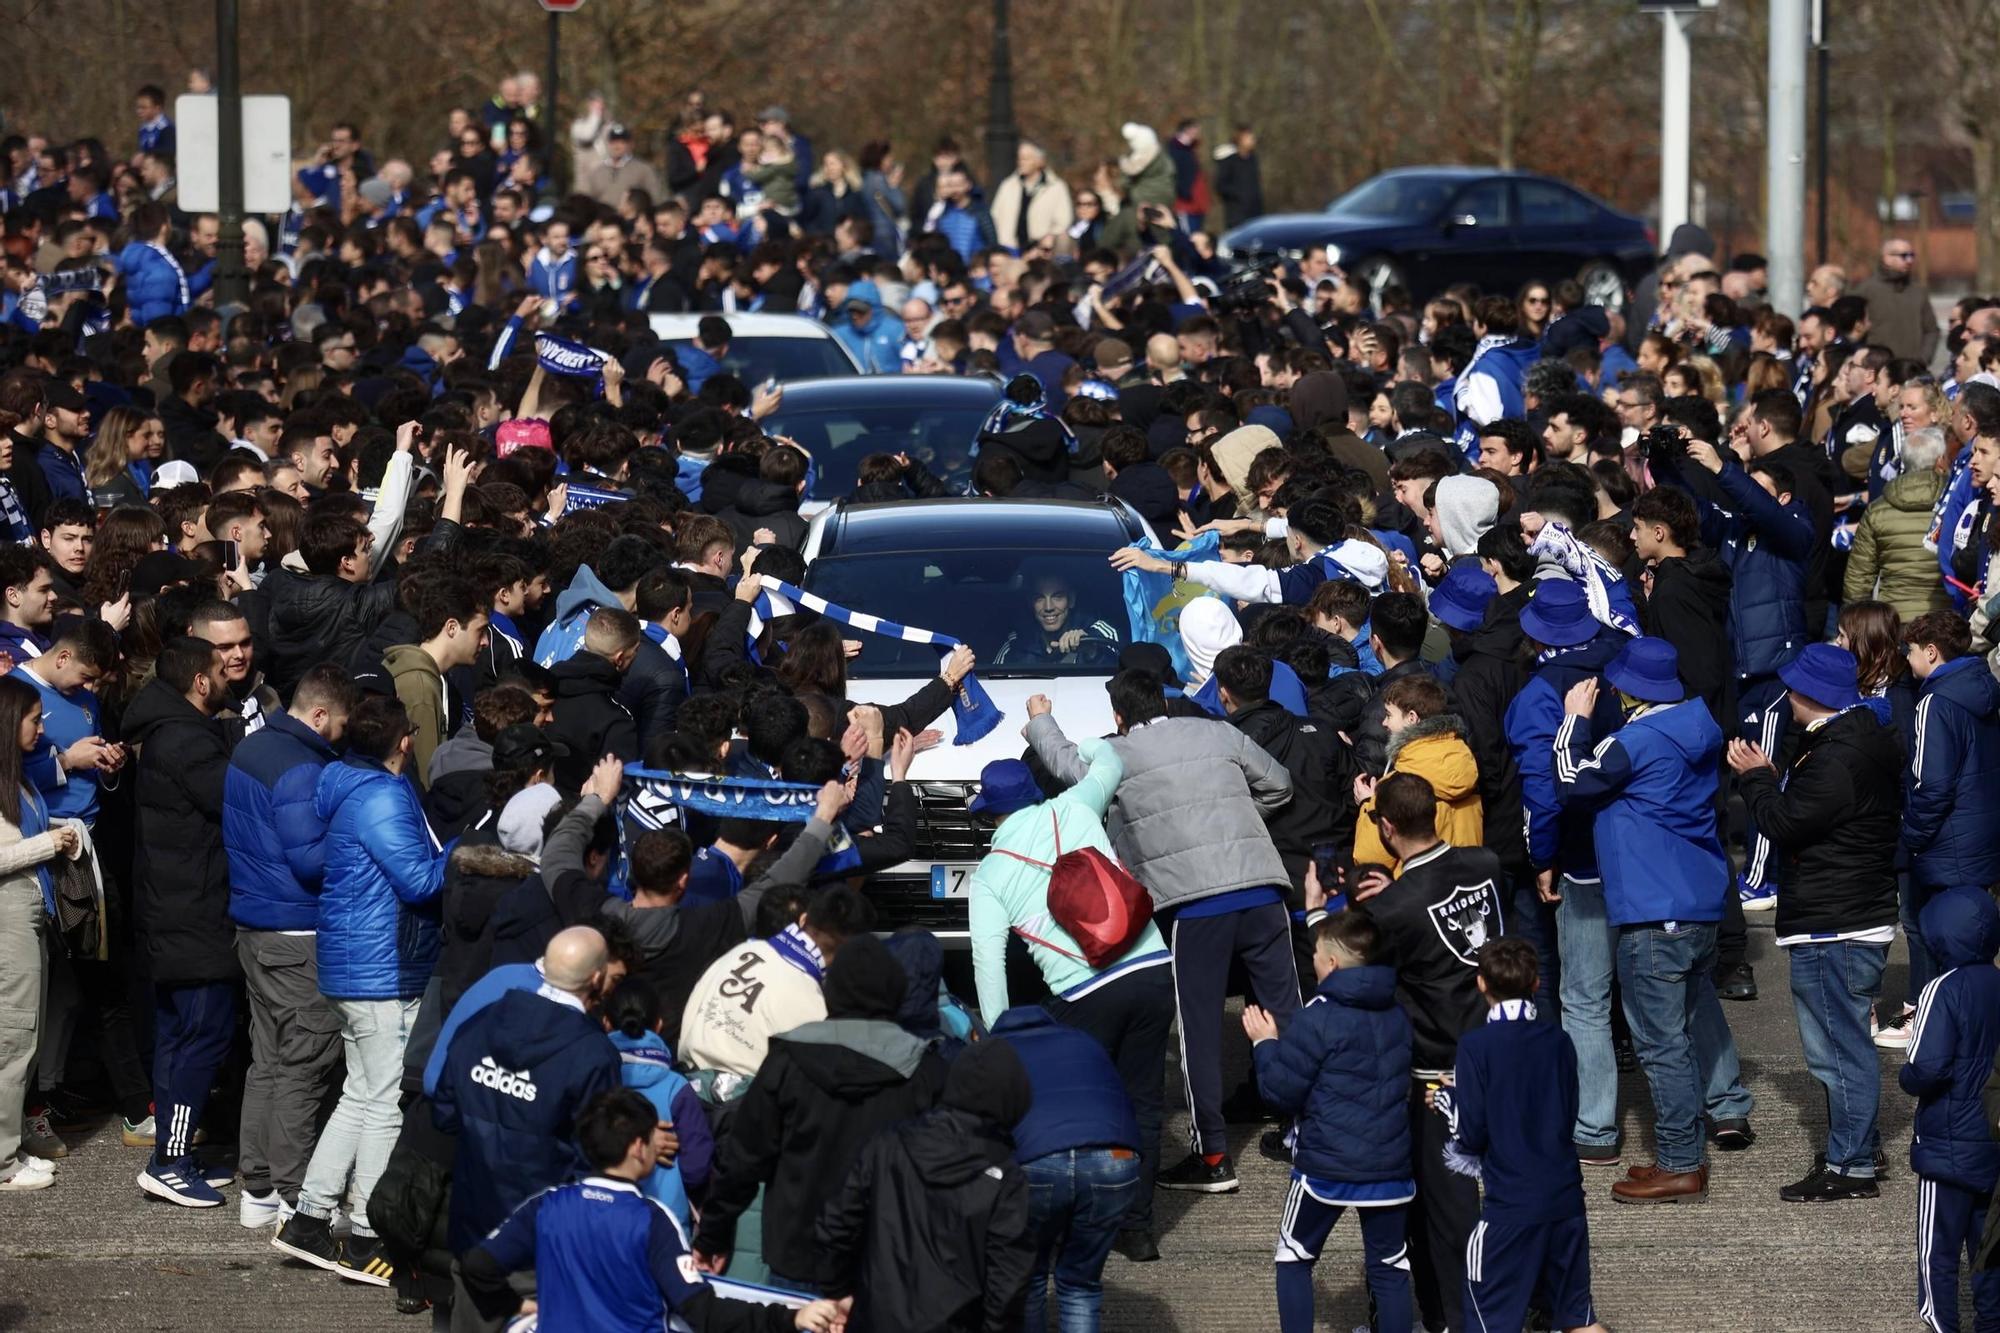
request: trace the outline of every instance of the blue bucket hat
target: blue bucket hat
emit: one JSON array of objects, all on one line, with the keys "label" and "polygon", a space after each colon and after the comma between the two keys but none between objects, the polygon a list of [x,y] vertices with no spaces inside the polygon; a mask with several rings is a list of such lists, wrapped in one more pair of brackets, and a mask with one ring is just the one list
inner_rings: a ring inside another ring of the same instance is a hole
[{"label": "blue bucket hat", "polygon": [[1004,816],[1038,803],[1045,798],[1026,763],[1016,758],[991,761],[981,769],[980,788],[967,807],[971,813]]},{"label": "blue bucket hat", "polygon": [[1809,645],[1777,673],[1789,690],[1837,712],[1860,703],[1857,660],[1850,652],[1830,643],[1815,643]]},{"label": "blue bucket hat", "polygon": [[1685,690],[1678,676],[1678,654],[1673,645],[1665,639],[1653,637],[1637,637],[1627,643],[1604,670],[1603,677],[1608,684],[1631,698],[1650,703],[1676,703],[1685,699]]},{"label": "blue bucket hat", "polygon": [[1547,647],[1556,648],[1578,646],[1589,642],[1599,632],[1600,624],[1591,613],[1585,594],[1575,582],[1563,579],[1548,579],[1537,584],[1520,617],[1523,631],[1530,638]]},{"label": "blue bucket hat", "polygon": [[1488,604],[1498,593],[1497,582],[1475,564],[1469,562],[1452,567],[1432,593],[1429,608],[1434,617],[1449,628],[1468,632],[1481,627]]}]

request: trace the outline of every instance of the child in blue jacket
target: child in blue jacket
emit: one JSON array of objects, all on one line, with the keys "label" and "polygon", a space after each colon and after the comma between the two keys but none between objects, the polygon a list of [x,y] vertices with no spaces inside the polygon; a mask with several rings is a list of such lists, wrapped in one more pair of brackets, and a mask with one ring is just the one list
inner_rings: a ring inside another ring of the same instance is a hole
[{"label": "child in blue jacket", "polygon": [[[1959,1255],[1977,1253],[2000,1168],[2000,1155],[1980,1097],[2000,1046],[2000,969],[1992,965],[2000,946],[2000,910],[1986,891],[1957,886],[1935,896],[1920,912],[1920,929],[1942,972],[1923,989],[1912,1025],[1913,1035],[1899,1081],[1904,1091],[1918,1097],[1910,1161],[1919,1178],[1917,1277],[1920,1316],[1935,1333],[1958,1333]],[[2000,1269],[1975,1267],[1971,1281],[1978,1327],[1987,1329],[2000,1320]]]},{"label": "child in blue jacket", "polygon": [[612,1043],[620,1051],[622,1084],[645,1095],[656,1109],[660,1122],[672,1127],[679,1146],[671,1158],[662,1156],[653,1172],[638,1182],[646,1196],[672,1212],[684,1231],[692,1228],[690,1200],[701,1196],[710,1175],[716,1145],[700,1099],[689,1081],[673,1068],[673,1054],[660,1034],[662,1022],[656,990],[642,978],[627,978],[610,997],[605,1008]]},{"label": "child in blue jacket", "polygon": [[1242,1024],[1251,1041],[1257,1085],[1268,1105],[1295,1119],[1292,1176],[1274,1258],[1281,1333],[1310,1333],[1314,1326],[1313,1268],[1332,1229],[1345,1208],[1360,1210],[1368,1285],[1376,1328],[1402,1332],[1411,1327],[1413,1307],[1407,1244],[1407,1207],[1415,1196],[1408,1108],[1413,1036],[1409,1020],[1395,1002],[1395,969],[1372,964],[1380,946],[1380,929],[1365,912],[1348,910],[1325,917],[1314,926],[1313,966],[1318,985],[1313,999],[1293,1016],[1282,1039],[1272,1016],[1257,1006],[1246,1006]]},{"label": "child in blue jacket", "polygon": [[1477,985],[1490,1007],[1485,1025],[1459,1038],[1453,1086],[1436,1095],[1453,1128],[1449,1164],[1480,1176],[1484,1185],[1481,1217],[1467,1249],[1466,1319],[1482,1328],[1521,1328],[1536,1291],[1544,1292],[1554,1328],[1600,1332],[1590,1294],[1589,1243],[1581,1171],[1570,1135],[1579,1101],[1577,1057],[1571,1040],[1559,1025],[1535,1021],[1539,963],[1533,944],[1515,936],[1489,942],[1480,955]]}]

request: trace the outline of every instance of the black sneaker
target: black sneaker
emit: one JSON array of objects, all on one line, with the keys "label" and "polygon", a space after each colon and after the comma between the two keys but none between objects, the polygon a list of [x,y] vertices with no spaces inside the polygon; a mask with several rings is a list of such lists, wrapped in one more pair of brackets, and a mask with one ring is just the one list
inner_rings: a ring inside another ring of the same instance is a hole
[{"label": "black sneaker", "polygon": [[1714,978],[1718,996],[1723,1000],[1744,1002],[1757,1000],[1758,990],[1751,964],[1744,962],[1726,970],[1719,970]]},{"label": "black sneaker", "polygon": [[1617,1144],[1589,1144],[1575,1143],[1574,1147],[1579,1163],[1585,1166],[1607,1167],[1619,1165],[1622,1157],[1621,1150]]},{"label": "black sneaker", "polygon": [[60,1087],[43,1095],[43,1108],[53,1129],[58,1133],[75,1133],[84,1131],[109,1114],[110,1108],[95,1099],[66,1087]]},{"label": "black sneaker", "polygon": [[1259,1151],[1266,1159],[1288,1166],[1293,1162],[1292,1151],[1287,1142],[1287,1131],[1283,1129],[1266,1130],[1259,1136]]},{"label": "black sneaker", "polygon": [[1614,1051],[1617,1067],[1620,1072],[1629,1073],[1638,1071],[1640,1066],[1635,1047],[1629,1038],[1623,1039],[1614,1039]]},{"label": "black sneaker", "polygon": [[1202,1155],[1191,1153],[1178,1164],[1159,1173],[1156,1177],[1157,1188],[1209,1194],[1233,1193],[1239,1189],[1239,1180],[1227,1154],[1211,1166]]},{"label": "black sneaker", "polygon": [[295,1212],[276,1233],[271,1242],[273,1247],[288,1255],[328,1271],[339,1271],[340,1248],[332,1235],[330,1220]]},{"label": "black sneaker", "polygon": [[1129,1262],[1138,1263],[1157,1262],[1161,1257],[1156,1241],[1148,1230],[1134,1228],[1119,1231],[1114,1242],[1114,1249]]},{"label": "black sneaker", "polygon": [[1828,1171],[1822,1166],[1817,1166],[1804,1179],[1779,1189],[1779,1198],[1787,1203],[1820,1203],[1880,1197],[1875,1178],[1842,1176]]},{"label": "black sneaker", "polygon": [[1235,1124],[1254,1124],[1263,1123],[1277,1118],[1275,1114],[1267,1107],[1253,1082],[1246,1080],[1222,1102],[1220,1109],[1226,1123]]},{"label": "black sneaker", "polygon": [[333,1271],[341,1278],[382,1287],[391,1287],[395,1274],[395,1268],[388,1258],[384,1244],[379,1237],[352,1233],[340,1243],[339,1257]]},{"label": "black sneaker", "polygon": [[1707,1134],[1709,1141],[1715,1144],[1718,1150],[1726,1152],[1741,1151],[1750,1147],[1757,1138],[1747,1119],[1733,1118],[1710,1121]]}]

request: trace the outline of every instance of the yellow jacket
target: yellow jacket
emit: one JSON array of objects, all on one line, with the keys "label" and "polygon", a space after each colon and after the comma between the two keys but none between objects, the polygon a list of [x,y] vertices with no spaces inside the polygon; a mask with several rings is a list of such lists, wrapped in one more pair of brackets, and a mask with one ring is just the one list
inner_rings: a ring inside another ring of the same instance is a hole
[{"label": "yellow jacket", "polygon": [[[1416,723],[1389,738],[1384,778],[1396,772],[1413,773],[1430,781],[1437,798],[1436,834],[1453,847],[1475,847],[1483,844],[1483,808],[1479,792],[1477,763],[1462,734],[1462,722],[1453,714],[1442,714]],[[1382,842],[1371,816],[1376,805],[1372,798],[1361,806],[1356,829],[1354,860],[1357,865],[1395,866],[1395,859]]]}]

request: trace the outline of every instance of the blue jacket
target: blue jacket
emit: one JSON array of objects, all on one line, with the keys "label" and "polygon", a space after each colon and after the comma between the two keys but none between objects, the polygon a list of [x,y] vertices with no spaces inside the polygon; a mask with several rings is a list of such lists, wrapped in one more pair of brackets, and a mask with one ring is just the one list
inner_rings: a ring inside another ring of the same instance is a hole
[{"label": "blue jacket", "polygon": [[1734,875],[1717,835],[1716,798],[1723,734],[1704,703],[1699,698],[1645,709],[1601,742],[1592,742],[1591,719],[1567,716],[1558,732],[1555,750],[1556,778],[1564,804],[1594,814],[1595,842],[1609,925],[1668,921],[1711,922],[1719,921]]},{"label": "blue jacket", "polygon": [[1996,1050],[2000,1048],[2000,969],[1992,965],[2000,947],[2000,909],[1982,888],[1956,887],[1934,896],[1921,912],[1920,924],[1925,942],[1946,970],[1923,989],[1913,1023],[1912,1040],[1898,1080],[1904,1091],[1918,1098],[1910,1157],[1913,1171],[1979,1193],[1991,1192],[2000,1176],[2000,1147],[1995,1144],[1980,1095],[1992,1071]]},{"label": "blue jacket", "polygon": [[1581,1172],[1571,1137],[1579,1102],[1577,1057],[1571,1039],[1558,1024],[1536,1021],[1515,1005],[1491,1009],[1488,1022],[1459,1038],[1450,1116],[1453,1134],[1465,1151],[1482,1157],[1483,1219],[1509,1225],[1537,1225],[1585,1215]]},{"label": "blue jacket", "polygon": [[39,657],[50,649],[51,643],[46,634],[12,622],[0,621],[0,652],[4,652],[17,663]]},{"label": "blue jacket", "polygon": [[318,916],[326,827],[315,800],[322,770],[337,757],[332,748],[306,725],[284,713],[274,713],[259,731],[245,738],[233,752],[225,780],[222,831],[230,866],[230,916],[237,926],[255,930],[303,931],[315,929]]},{"label": "blue jacket", "polygon": [[866,301],[872,308],[867,321],[858,327],[853,324],[844,304],[830,326],[832,335],[855,359],[865,374],[899,373],[901,369],[900,351],[902,328],[881,303],[878,286],[871,280],[861,278],[849,286],[846,302]]},{"label": "blue jacket", "polygon": [[679,363],[683,380],[690,395],[698,394],[703,384],[711,377],[722,372],[723,368],[718,360],[700,347],[691,343],[686,346],[675,348],[675,356]]},{"label": "blue jacket", "polygon": [[715,1145],[701,1101],[686,1078],[674,1070],[672,1053],[661,1036],[648,1032],[636,1039],[614,1030],[609,1039],[619,1054],[622,1085],[642,1092],[658,1111],[660,1120],[674,1125],[680,1147],[673,1163],[661,1162],[641,1184],[644,1194],[672,1212],[684,1232],[691,1227],[689,1191],[700,1192],[706,1185],[713,1163]]},{"label": "blue jacket", "polygon": [[570,584],[558,597],[555,616],[539,637],[535,646],[534,661],[546,669],[573,656],[582,648],[587,619],[591,611],[600,607],[623,609],[623,605],[616,593],[607,588],[587,564],[579,567]]},{"label": "blue jacket", "polygon": [[530,266],[527,280],[530,290],[567,306],[573,299],[579,276],[579,259],[575,249],[571,248],[558,259],[543,246],[536,254]]},{"label": "blue jacket", "polygon": [[45,743],[37,753],[24,756],[24,775],[46,802],[48,816],[81,820],[87,825],[94,824],[99,811],[99,787],[96,769],[84,769],[67,774],[57,760],[57,754],[84,737],[103,735],[99,702],[91,691],[79,688],[66,695],[17,665],[11,676],[33,686],[42,698]]},{"label": "blue jacket", "polygon": [[1003,1040],[1013,1048],[1028,1076],[1032,1095],[1030,1110],[1013,1131],[1017,1159],[1023,1163],[1058,1152],[1087,1148],[1139,1148],[1139,1132],[1132,1104],[1103,1045],[1082,1030],[1058,1023],[1041,1007],[1024,1005],[1005,1010],[992,1025],[991,1039]]},{"label": "blue jacket", "polygon": [[1984,659],[1974,654],[1943,664],[1925,681],[1917,707],[1912,759],[1904,813],[1903,837],[1917,882],[1924,886],[1989,885],[2000,878],[2000,803],[1993,797],[2000,778],[2000,688]]},{"label": "blue jacket", "polygon": [[183,294],[183,277],[174,263],[149,244],[134,241],[120,251],[117,263],[133,322],[142,326],[158,318],[182,315],[186,310]]},{"label": "blue jacket", "polygon": [[1409,1104],[1414,1035],[1408,1018],[1395,1001],[1396,971],[1391,967],[1371,965],[1331,972],[1279,1039],[1258,1042],[1252,1050],[1256,1081],[1265,1100],[1276,1109],[1298,1117],[1294,1162],[1295,1170],[1317,1180],[1381,1186],[1380,1199],[1405,1198],[1413,1193]]},{"label": "blue jacket", "polygon": [[[1564,811],[1556,785],[1554,741],[1564,717],[1564,696],[1576,682],[1599,675],[1630,637],[1606,626],[1587,644],[1548,653],[1506,710],[1503,726],[1521,776],[1529,858],[1536,870],[1555,866],[1562,874],[1587,883],[1598,878],[1598,863],[1594,845],[1594,822],[1588,811]],[[1602,689],[1593,722],[1604,734],[1616,726],[1619,715],[1615,692]]]},{"label": "blue jacket", "polygon": [[447,856],[432,837],[413,783],[367,758],[351,755],[322,769],[314,796],[317,816],[326,822],[322,887],[318,903],[316,954],[320,991],[329,999],[411,999],[422,995],[442,947],[435,901],[441,889]]},{"label": "blue jacket", "polygon": [[1726,510],[1698,496],[1703,541],[1718,552],[1731,573],[1729,624],[1736,674],[1743,679],[1772,675],[1785,666],[1810,639],[1805,617],[1806,581],[1815,545],[1812,517],[1800,499],[1783,506],[1733,461],[1727,461],[1716,480],[1733,507]]},{"label": "blue jacket", "polygon": [[53,499],[70,499],[82,502],[90,501],[90,492],[79,456],[52,443],[44,442],[35,450],[35,461],[44,478]]},{"label": "blue jacket", "polygon": [[464,1023],[452,1039],[432,1109],[435,1127],[458,1138],[448,1229],[449,1249],[460,1255],[501,1223],[527,1198],[585,1173],[587,1168],[575,1141],[575,1118],[597,1095],[620,1088],[620,1056],[599,1025],[579,1009],[534,991],[511,991]]}]

